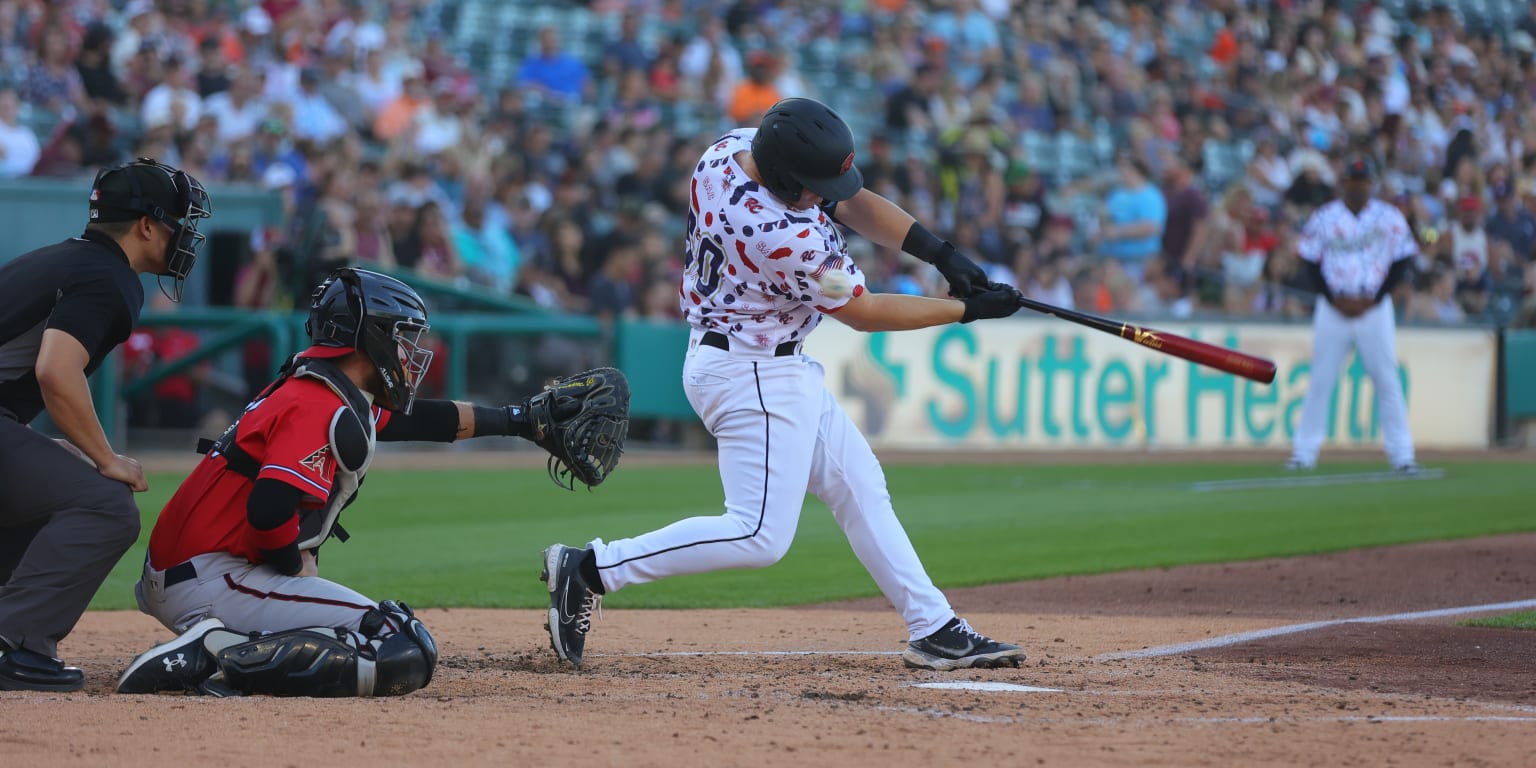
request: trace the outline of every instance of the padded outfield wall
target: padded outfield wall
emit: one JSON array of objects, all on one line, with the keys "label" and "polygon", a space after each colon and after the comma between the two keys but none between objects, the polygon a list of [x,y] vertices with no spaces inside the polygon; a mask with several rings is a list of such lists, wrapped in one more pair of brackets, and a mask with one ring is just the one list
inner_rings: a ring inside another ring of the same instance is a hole
[{"label": "padded outfield wall", "polygon": [[[877,448],[1054,449],[1156,448],[1285,448],[1293,437],[1309,380],[1311,332],[1307,325],[1157,323],[1159,329],[1233,347],[1275,360],[1279,369],[1274,385],[1259,384],[1163,355],[1114,337],[1055,321],[1017,319],[890,334],[861,334],[835,322],[823,323],[806,348],[825,366],[828,385]],[[1491,328],[1401,328],[1398,335],[1400,375],[1406,387],[1411,425],[1418,445],[1428,448],[1482,448],[1492,444],[1495,423],[1498,336]],[[1327,446],[1365,446],[1379,443],[1373,387],[1358,359],[1352,356],[1335,390]]]}]

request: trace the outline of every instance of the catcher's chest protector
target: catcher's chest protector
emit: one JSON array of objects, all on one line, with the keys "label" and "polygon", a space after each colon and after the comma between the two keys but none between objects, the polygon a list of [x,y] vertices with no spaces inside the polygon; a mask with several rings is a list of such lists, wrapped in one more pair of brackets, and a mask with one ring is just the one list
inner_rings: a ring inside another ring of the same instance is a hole
[{"label": "catcher's chest protector", "polygon": [[[376,448],[376,431],[370,402],[364,393],[334,365],[324,360],[308,360],[272,384],[253,403],[258,403],[292,377],[308,377],[322,382],[344,402],[332,415],[328,427],[329,447],[336,464],[331,490],[325,508],[300,515],[299,549],[317,549],[335,532],[341,535],[336,523],[342,509],[351,502],[371,463]],[[208,448],[211,455],[225,455],[229,469],[254,480],[262,464],[260,457],[252,457],[236,445],[239,424],[239,419]]]}]

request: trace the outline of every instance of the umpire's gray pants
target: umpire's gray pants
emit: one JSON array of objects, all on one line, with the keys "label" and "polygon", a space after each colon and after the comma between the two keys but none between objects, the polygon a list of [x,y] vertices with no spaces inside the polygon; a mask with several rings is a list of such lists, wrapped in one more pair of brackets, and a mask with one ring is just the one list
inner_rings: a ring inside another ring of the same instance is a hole
[{"label": "umpire's gray pants", "polygon": [[138,537],[140,526],[138,509],[126,484],[105,477],[47,437],[17,422],[0,408],[0,586],[0,638],[12,645],[56,658],[58,642],[71,631],[111,569]]}]

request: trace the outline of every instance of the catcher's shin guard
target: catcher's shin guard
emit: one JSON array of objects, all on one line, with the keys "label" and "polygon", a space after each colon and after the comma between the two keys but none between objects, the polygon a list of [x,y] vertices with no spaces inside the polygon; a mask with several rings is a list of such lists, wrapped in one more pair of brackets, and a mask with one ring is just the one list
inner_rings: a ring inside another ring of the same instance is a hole
[{"label": "catcher's shin guard", "polygon": [[321,628],[292,630],[265,635],[225,647],[216,654],[224,684],[242,693],[281,696],[340,697],[405,695],[429,684],[438,658],[435,640],[404,604],[386,601],[364,620],[364,631],[376,636],[364,637],[344,631]]},{"label": "catcher's shin guard", "polygon": [[360,684],[359,655],[344,633],[320,628],[283,631],[265,635],[229,646],[219,651],[216,657],[225,684],[241,693],[281,696],[343,697],[372,694],[371,674],[366,694]]}]

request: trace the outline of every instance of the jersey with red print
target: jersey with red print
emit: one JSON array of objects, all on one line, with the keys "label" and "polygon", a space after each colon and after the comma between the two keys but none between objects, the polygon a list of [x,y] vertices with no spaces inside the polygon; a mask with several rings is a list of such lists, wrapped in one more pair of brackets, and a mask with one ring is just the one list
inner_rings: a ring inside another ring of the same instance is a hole
[{"label": "jersey with red print", "polygon": [[1307,221],[1298,244],[1298,255],[1305,260],[1319,263],[1325,281],[1333,295],[1349,297],[1375,297],[1394,261],[1418,256],[1418,248],[1404,216],[1396,207],[1372,198],[1357,216],[1339,199],[1318,208]]},{"label": "jersey with red print", "polygon": [[[818,324],[823,314],[834,312],[865,290],[865,276],[847,255],[847,243],[833,220],[819,207],[801,211],[792,209],[746,175],[734,155],[749,151],[756,129],[740,129],[718,139],[702,156],[691,179],[685,266],[679,291],[681,308],[688,322],[696,328],[724,333],[737,341],[768,349],[786,341],[802,341]],[[847,273],[852,289],[849,295],[837,298],[825,296],[818,281],[831,269]]]},{"label": "jersey with red print", "polygon": [[[301,508],[322,509],[329,496],[336,468],[329,441],[330,422],[343,401],[323,383],[310,378],[290,378],[265,398],[250,402],[240,420],[236,444],[260,464],[258,479],[275,479],[299,489],[304,495]],[[226,551],[255,563],[263,562],[258,547],[251,542],[253,530],[247,520],[247,505],[254,481],[226,468],[226,459],[212,452],[199,462],[161,512],[149,539],[150,564],[161,571],[201,554]],[[376,406],[371,409],[376,430],[386,425],[390,413]]]}]

